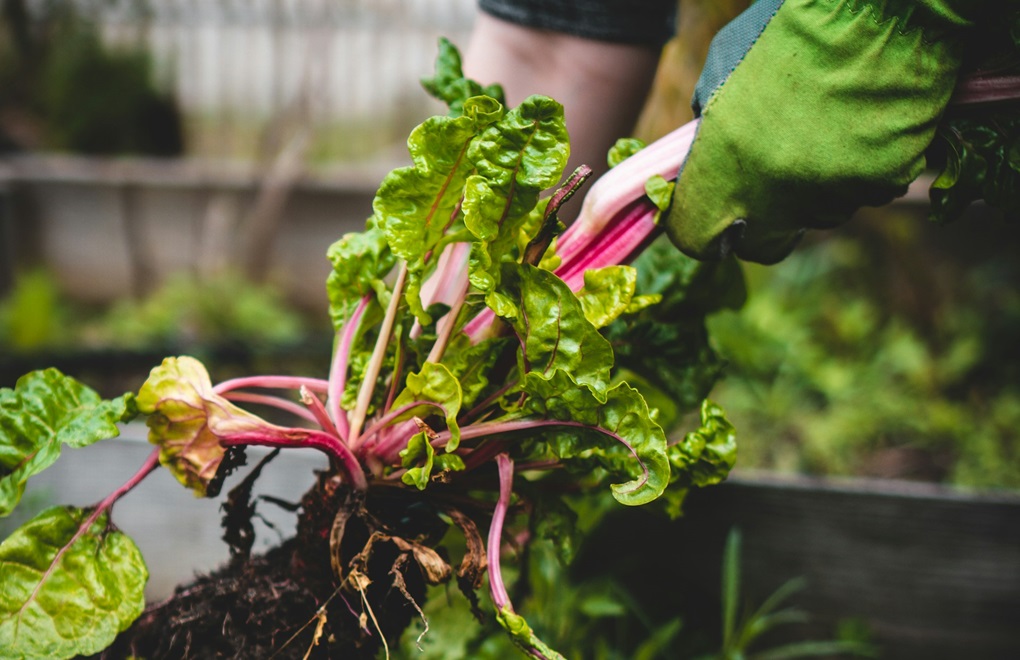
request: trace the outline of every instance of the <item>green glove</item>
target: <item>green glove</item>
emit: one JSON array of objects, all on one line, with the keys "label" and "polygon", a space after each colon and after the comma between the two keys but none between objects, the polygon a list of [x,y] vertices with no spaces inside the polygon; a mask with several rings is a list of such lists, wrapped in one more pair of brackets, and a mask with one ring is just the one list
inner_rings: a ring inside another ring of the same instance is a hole
[{"label": "green glove", "polygon": [[861,205],[881,205],[902,194],[924,167],[924,154],[954,87],[962,55],[961,38],[980,19],[993,12],[1004,14],[1020,5],[1020,0],[760,0],[727,26],[714,39],[693,100],[702,124],[681,172],[666,230],[679,249],[696,258],[717,258],[731,251],[748,260],[772,264],[789,254],[806,228],[829,228],[844,222]]}]

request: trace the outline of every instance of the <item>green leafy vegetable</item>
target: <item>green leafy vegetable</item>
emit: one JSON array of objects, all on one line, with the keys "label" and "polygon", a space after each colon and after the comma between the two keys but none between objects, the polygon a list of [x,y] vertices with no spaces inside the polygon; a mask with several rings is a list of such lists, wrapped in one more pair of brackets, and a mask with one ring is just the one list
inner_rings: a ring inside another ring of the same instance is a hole
[{"label": "green leafy vegetable", "polygon": [[477,240],[473,246],[469,278],[472,284],[485,294],[491,294],[499,280],[501,259],[518,243],[520,232],[535,206],[542,191],[556,184],[562,174],[569,152],[562,106],[548,97],[532,96],[483,133],[472,145],[469,155],[477,173],[468,180],[464,192],[464,223]]},{"label": "green leafy vegetable", "polygon": [[382,306],[388,302],[388,292],[384,279],[393,267],[395,259],[381,230],[376,227],[369,227],[364,232],[347,234],[330,246],[326,254],[333,267],[327,281],[327,291],[330,301],[330,313],[335,327],[339,328],[352,317],[361,297],[374,294]]},{"label": "green leafy vegetable", "polygon": [[719,483],[724,480],[736,462],[737,450],[735,430],[731,423],[727,420],[722,408],[706,399],[701,406],[701,424],[699,428],[686,434],[682,441],[670,447],[669,458],[678,475],[683,475],[684,484],[702,487]]},{"label": "green leafy vegetable", "polygon": [[[411,437],[406,447],[400,454],[402,461],[402,465],[408,469],[401,478],[402,482],[410,486],[414,486],[420,490],[424,490],[428,484],[433,472],[454,471],[463,470],[465,466],[463,460],[457,454],[436,454],[435,450],[429,442],[432,438],[427,431],[423,431]],[[416,465],[419,461],[423,461],[421,465]]]},{"label": "green leafy vegetable", "polygon": [[93,654],[103,649],[144,610],[144,587],[149,575],[138,549],[128,537],[110,527],[106,513],[93,518],[88,511],[67,507],[55,507],[44,511],[0,544],[0,571],[3,587],[0,591],[0,647],[5,658],[48,659]]},{"label": "green leafy vegetable", "polygon": [[550,451],[567,465],[576,460],[583,466],[599,465],[611,478],[632,477],[629,482],[611,485],[614,497],[623,504],[634,505],[646,504],[662,494],[669,482],[670,467],[666,452],[666,440],[662,429],[652,419],[646,403],[637,391],[623,382],[605,392],[603,402],[588,388],[580,387],[564,370],[556,370],[550,377],[528,374],[523,387],[529,395],[526,409],[550,418],[573,422],[576,427],[547,433]]},{"label": "green leafy vegetable", "polygon": [[423,86],[431,95],[447,104],[453,116],[461,115],[464,102],[469,98],[479,96],[488,96],[504,104],[504,95],[501,86],[497,84],[484,86],[463,76],[461,54],[447,38],[439,38],[439,52],[436,62],[435,76],[421,80]]},{"label": "green leafy vegetable", "polygon": [[448,453],[456,450],[460,440],[460,431],[457,420],[462,400],[460,383],[447,367],[441,364],[426,362],[419,373],[407,375],[406,388],[395,400],[391,407],[395,410],[408,409],[393,421],[400,421],[418,415],[424,417],[434,412],[429,408],[438,408],[443,414],[444,420],[450,432],[450,437],[446,446]]},{"label": "green leafy vegetable", "polygon": [[111,401],[104,401],[91,389],[54,369],[30,373],[20,378],[14,389],[0,388],[0,516],[6,516],[14,509],[21,497],[28,479],[53,464],[59,456],[63,446],[83,447],[104,439],[119,436],[117,423],[130,419],[135,413],[133,396],[126,395]]},{"label": "green leafy vegetable", "polygon": [[409,274],[406,297],[412,311],[424,325],[430,322],[420,298],[421,283],[434,259],[438,259],[438,250],[463,195],[464,185],[473,168],[467,152],[477,134],[488,125],[502,117],[503,109],[499,103],[489,97],[474,97],[465,102],[463,115],[456,117],[432,117],[414,130],[407,142],[414,166],[393,170],[382,182],[373,203],[377,225],[381,227],[393,253],[406,262]]},{"label": "green leafy vegetable", "polygon": [[154,369],[139,393],[137,400],[139,411],[148,415],[149,441],[160,447],[160,461],[181,483],[195,492],[197,496],[204,496],[208,485],[215,476],[226,450],[220,444],[216,428],[222,424],[229,424],[235,418],[257,424],[261,421],[213,393],[211,380],[201,363],[190,357],[166,358],[161,366]]},{"label": "green leafy vegetable", "polygon": [[698,407],[721,374],[724,364],[710,343],[705,321],[708,315],[722,309],[739,308],[744,302],[746,291],[740,264],[733,259],[716,262],[698,262],[679,253],[670,245],[660,239],[645,251],[634,264],[637,271],[636,296],[657,296],[661,302],[648,305],[620,318],[606,328],[605,335],[611,342],[619,367],[640,376],[652,388],[661,390],[683,411]]},{"label": "green leafy vegetable", "polygon": [[632,303],[636,288],[637,270],[628,266],[617,265],[585,271],[584,276],[584,286],[577,294],[587,319],[595,328],[603,328],[624,313],[632,310]]},{"label": "green leafy vegetable", "polygon": [[532,266],[507,264],[503,276],[508,294],[518,306],[511,324],[524,345],[519,357],[521,372],[540,374],[548,378],[559,369],[567,372],[575,383],[587,387],[600,401],[609,385],[613,356],[612,346],[586,318],[582,304],[564,283],[552,273]]}]

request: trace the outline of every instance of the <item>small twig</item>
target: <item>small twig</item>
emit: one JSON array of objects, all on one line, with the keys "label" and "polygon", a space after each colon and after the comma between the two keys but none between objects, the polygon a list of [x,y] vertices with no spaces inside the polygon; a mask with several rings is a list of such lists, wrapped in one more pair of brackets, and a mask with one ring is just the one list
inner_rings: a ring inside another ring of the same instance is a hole
[{"label": "small twig", "polygon": [[319,643],[321,639],[324,627],[327,622],[326,612],[320,610],[315,613],[318,621],[316,628],[313,634],[313,638],[302,660],[308,660],[313,650]]},{"label": "small twig", "polygon": [[296,631],[278,648],[274,651],[269,660],[276,657],[290,644],[307,628],[314,622],[319,620],[320,615],[324,614],[332,600],[340,594],[341,587],[337,587],[334,591],[318,609],[313,614],[311,618]]},{"label": "small twig", "polygon": [[390,653],[386,639],[370,604],[368,600],[362,580],[356,580],[356,586],[361,596],[364,605],[369,615],[379,634],[384,650],[386,660],[390,660]]}]

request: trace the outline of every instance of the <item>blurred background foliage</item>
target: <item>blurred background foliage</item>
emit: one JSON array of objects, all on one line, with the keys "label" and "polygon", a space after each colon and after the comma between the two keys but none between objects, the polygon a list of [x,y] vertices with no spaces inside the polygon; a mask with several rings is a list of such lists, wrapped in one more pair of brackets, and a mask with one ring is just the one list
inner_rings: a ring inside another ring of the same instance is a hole
[{"label": "blurred background foliage", "polygon": [[136,391],[153,367],[168,355],[188,354],[203,360],[218,379],[261,373],[327,375],[331,341],[327,316],[294,306],[273,284],[254,284],[236,272],[226,271],[207,279],[182,271],[141,299],[126,298],[109,305],[82,304],[63,295],[55,279],[42,269],[21,273],[8,295],[0,299],[0,387],[12,387],[21,375],[35,369],[55,367],[89,384],[104,396],[118,396],[126,391]]},{"label": "blurred background foliage", "polygon": [[102,307],[81,305],[62,297],[57,284],[45,271],[37,270],[20,276],[13,290],[0,304],[0,341],[14,353],[121,348],[127,350],[175,349],[229,342],[264,350],[296,343],[310,335],[313,321],[303,312],[287,304],[280,292],[271,285],[254,285],[236,273],[224,272],[213,278],[201,279],[186,273],[178,273],[142,300],[127,299]]},{"label": "blurred background foliage", "polygon": [[102,39],[97,25],[70,2],[31,3],[26,0],[4,0],[0,5],[0,134],[0,152],[45,149],[99,155],[132,154],[175,157],[183,152],[182,118],[173,96],[156,87],[150,53],[140,47],[110,45]]},{"label": "blurred background foliage", "polygon": [[744,266],[750,289],[747,305],[738,312],[724,312],[710,320],[710,329],[721,354],[731,362],[713,393],[740,431],[740,466],[792,472],[913,479],[984,488],[1020,488],[1020,345],[1020,262],[1020,228],[993,217],[970,218],[948,227],[931,226],[916,214],[888,211],[866,213],[839,231],[813,238],[777,267]]}]

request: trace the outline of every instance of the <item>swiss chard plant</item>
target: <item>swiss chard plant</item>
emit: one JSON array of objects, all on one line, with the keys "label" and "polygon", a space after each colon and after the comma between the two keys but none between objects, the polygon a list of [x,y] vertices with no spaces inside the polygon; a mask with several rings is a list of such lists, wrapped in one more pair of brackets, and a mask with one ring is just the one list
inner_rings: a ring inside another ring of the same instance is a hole
[{"label": "swiss chard plant", "polygon": [[[560,104],[535,95],[508,109],[499,90],[463,78],[458,52],[444,40],[429,91],[451,109],[418,125],[407,141],[412,165],[395,170],[382,181],[363,232],[345,235],[327,249],[334,270],[326,283],[335,338],[331,361],[319,375],[304,377],[260,375],[214,383],[204,365],[190,356],[168,357],[137,391],[109,401],[55,369],[32,373],[0,393],[0,515],[15,508],[29,479],[51,465],[64,449],[76,449],[118,435],[118,424],[143,416],[155,449],[132,479],[93,507],[51,507],[16,531],[0,545],[0,645],[11,658],[52,658],[99,653],[143,612],[146,566],[135,544],[111,522],[113,505],[160,466],[198,496],[213,497],[245,447],[314,448],[328,455],[330,467],[303,502],[302,516],[315,518],[334,592],[347,606],[329,617],[350,617],[360,636],[388,645],[369,586],[383,583],[418,608],[411,579],[433,585],[454,579],[474,605],[486,577],[493,614],[522,651],[536,658],[560,657],[542,642],[513,604],[500,570],[506,548],[546,536],[569,535],[572,513],[562,498],[607,487],[622,506],[658,505],[675,515],[688,489],[720,482],[735,462],[735,432],[718,406],[704,399],[721,366],[704,333],[706,313],[742,302],[742,280],[736,263],[701,264],[651,245],[672,190],[665,177],[674,174],[695,129],[691,125],[649,147],[623,142],[611,157],[619,163],[587,193],[579,220],[566,230],[556,214],[589,178],[585,167],[563,178],[569,147]],[[693,430],[677,436],[666,433],[690,413],[697,413]],[[409,524],[409,511],[423,512],[429,524]],[[313,641],[325,646],[323,610]],[[276,408],[273,423],[250,410]],[[462,540],[446,547],[452,529]],[[231,510],[245,497],[228,497]],[[455,570],[450,553],[462,554]]]}]

